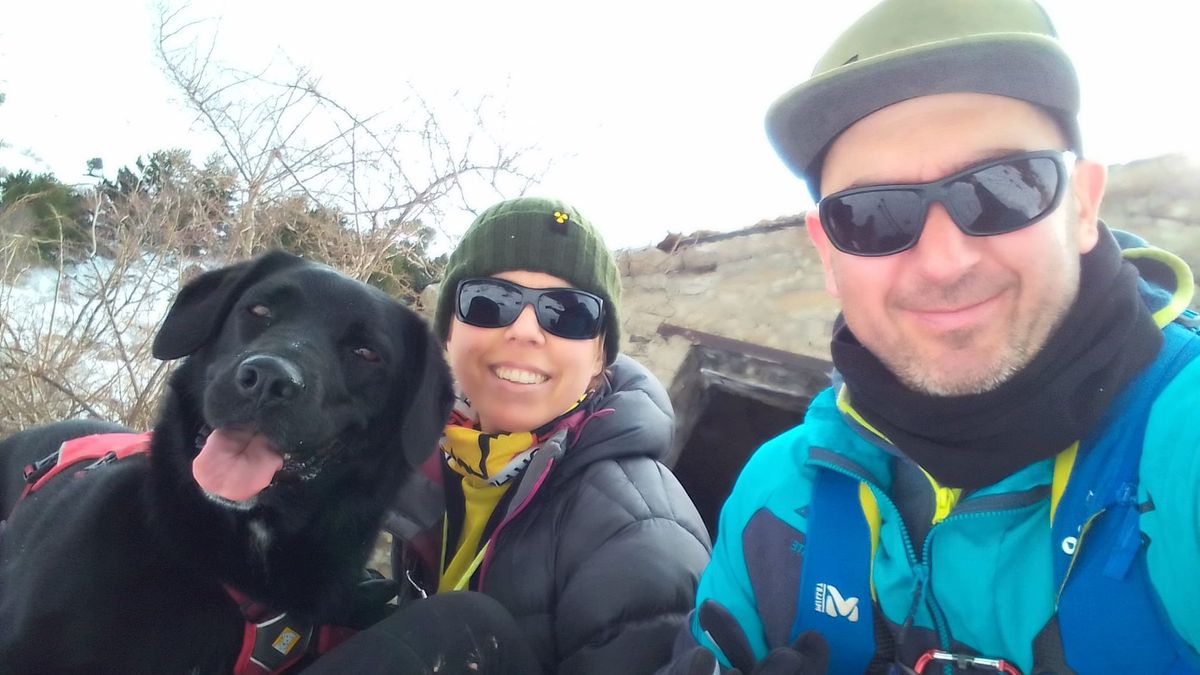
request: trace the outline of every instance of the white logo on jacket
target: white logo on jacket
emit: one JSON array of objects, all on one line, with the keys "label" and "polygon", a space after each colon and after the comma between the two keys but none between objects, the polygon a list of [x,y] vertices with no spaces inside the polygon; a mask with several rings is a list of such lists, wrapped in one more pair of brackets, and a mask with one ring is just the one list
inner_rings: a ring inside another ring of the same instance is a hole
[{"label": "white logo on jacket", "polygon": [[819,583],[816,585],[815,602],[815,610],[834,618],[845,617],[851,622],[857,622],[859,617],[858,605],[859,597],[843,598],[839,590],[831,584]]}]

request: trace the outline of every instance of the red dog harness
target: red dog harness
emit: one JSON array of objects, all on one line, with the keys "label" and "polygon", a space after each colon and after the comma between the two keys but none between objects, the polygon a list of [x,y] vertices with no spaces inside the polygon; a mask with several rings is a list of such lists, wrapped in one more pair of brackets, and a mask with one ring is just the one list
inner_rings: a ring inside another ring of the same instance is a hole
[{"label": "red dog harness", "polygon": [[[225,591],[238,606],[245,620],[242,645],[232,675],[274,675],[283,672],[300,661],[305,655],[326,653],[353,635],[355,630],[344,627],[327,625],[317,626],[273,610],[251,600],[232,587],[224,586]],[[113,433],[81,437],[64,442],[58,451],[24,468],[26,485],[18,502],[41,487],[52,478],[83,463],[73,476],[80,477],[92,470],[132,456],[149,453],[151,434]]]},{"label": "red dog harness", "polygon": [[78,464],[92,460],[75,475],[80,476],[86,472],[104,465],[135,455],[149,452],[151,434],[113,433],[88,436],[70,440],[62,444],[58,451],[24,468],[26,485],[18,501],[22,500],[57,475]]}]

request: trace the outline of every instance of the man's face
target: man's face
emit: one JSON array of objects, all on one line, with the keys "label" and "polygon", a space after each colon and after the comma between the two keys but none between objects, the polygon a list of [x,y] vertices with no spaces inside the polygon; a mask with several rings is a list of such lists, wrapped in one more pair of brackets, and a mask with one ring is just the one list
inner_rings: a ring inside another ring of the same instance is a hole
[{"label": "man's face", "polygon": [[[1104,184],[1104,167],[1082,160],[1069,169],[1071,188],[1059,207],[1041,220],[1016,232],[986,237],[971,237],[959,230],[940,203],[930,206],[921,236],[914,248],[886,257],[860,257],[842,253],[831,246],[814,211],[808,215],[808,230],[822,258],[828,290],[841,299],[845,320],[857,338],[912,390],[945,396],[991,391],[1031,361],[1060,322],[1078,293],[1080,257],[1097,242],[1096,214]],[[1064,148],[1064,140],[1054,121],[1043,111],[1016,99],[980,94],[949,94],[916,98],[881,109],[850,127],[831,146],[822,169],[822,194],[876,184],[929,182],[986,160],[1026,151]]]}]

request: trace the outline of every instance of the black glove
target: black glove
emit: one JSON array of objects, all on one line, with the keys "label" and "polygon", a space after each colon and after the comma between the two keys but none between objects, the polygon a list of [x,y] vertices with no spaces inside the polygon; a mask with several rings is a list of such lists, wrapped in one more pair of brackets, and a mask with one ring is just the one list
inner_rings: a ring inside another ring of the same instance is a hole
[{"label": "black glove", "polygon": [[[729,660],[734,669],[728,675],[826,675],[829,669],[830,651],[827,641],[816,631],[808,631],[799,635],[791,647],[775,648],[760,661],[756,660],[751,646],[740,625],[726,608],[713,600],[707,600],[700,606],[699,621],[701,627]],[[668,671],[669,675],[709,675],[715,672],[715,659],[706,649],[697,648],[708,655],[709,660],[694,651],[688,653]]]},{"label": "black glove", "polygon": [[714,654],[706,648],[698,646],[685,653],[681,658],[674,660],[666,670],[659,671],[658,675],[713,675],[719,672]]},{"label": "black glove", "polygon": [[799,635],[791,647],[782,647],[774,649],[753,668],[752,675],[826,675],[829,669],[830,657],[830,647],[821,634],[815,631],[807,631]]},{"label": "black glove", "polygon": [[347,627],[361,630],[377,623],[388,616],[395,610],[395,605],[388,604],[397,595],[399,584],[373,569],[364,569],[362,577],[353,589],[350,610],[344,622],[338,622]]}]

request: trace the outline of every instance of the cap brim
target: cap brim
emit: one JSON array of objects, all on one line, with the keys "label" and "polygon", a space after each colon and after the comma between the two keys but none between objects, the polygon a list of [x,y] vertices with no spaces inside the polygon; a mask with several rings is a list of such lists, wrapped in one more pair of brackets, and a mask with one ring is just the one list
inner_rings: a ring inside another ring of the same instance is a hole
[{"label": "cap brim", "polygon": [[[1054,39],[1040,35],[1009,33],[944,41],[900,50],[845,65],[817,76],[792,89],[773,104],[767,113],[766,128],[769,139],[789,169],[807,181],[816,199],[817,163],[827,146],[851,124],[888,105],[921,96],[959,92],[983,93],[1012,97],[1054,109],[1073,119],[1079,108],[1078,82],[1070,59]],[[1067,139],[1077,145],[1077,138]]]}]

